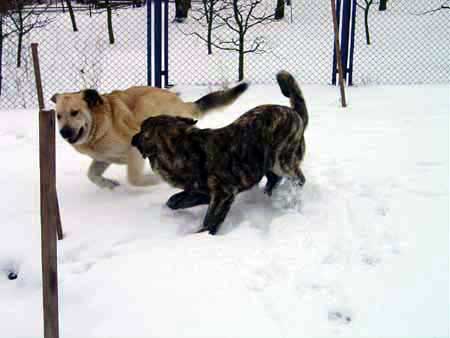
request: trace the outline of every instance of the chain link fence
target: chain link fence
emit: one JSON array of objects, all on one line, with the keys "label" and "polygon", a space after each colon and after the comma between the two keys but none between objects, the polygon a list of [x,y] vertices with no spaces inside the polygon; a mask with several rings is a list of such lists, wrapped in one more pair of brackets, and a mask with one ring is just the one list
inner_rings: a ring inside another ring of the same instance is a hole
[{"label": "chain link fence", "polygon": [[[17,68],[17,59],[18,39],[16,34],[8,36],[3,42],[2,73],[2,88],[0,98],[0,107],[24,108],[37,106],[37,102],[33,69],[32,68],[30,45],[33,41],[39,43],[39,52],[44,94],[49,107],[48,99],[55,93],[78,91],[84,88],[95,88],[102,92],[107,92],[116,89],[123,89],[135,85],[147,85],[147,31],[146,27],[147,17],[145,6],[134,8],[130,7],[113,10],[112,23],[115,43],[110,44],[107,26],[107,18],[106,9],[95,9],[90,11],[85,7],[75,10],[75,15],[78,32],[73,31],[69,13],[58,8],[42,6],[35,9],[46,8],[45,14],[41,14],[48,22],[43,28],[33,29],[23,37],[22,58],[21,66]],[[9,19],[4,17],[4,21]]]},{"label": "chain link fence", "polygon": [[[21,67],[17,67],[17,35],[12,34],[3,39],[1,58],[1,83],[0,108],[35,107],[37,103],[29,47],[32,42],[39,42],[41,70],[46,98],[57,92],[79,91],[84,88],[97,88],[101,93],[147,83],[147,10],[145,6],[134,8],[130,7],[113,10],[112,20],[115,42],[110,44],[108,35],[106,10],[101,8],[91,12],[80,7],[75,13],[79,32],[73,32],[69,13],[55,7],[43,14],[48,22],[41,28],[32,30],[24,36]],[[368,15],[371,44],[367,46],[363,8],[357,8],[353,73],[353,84],[391,84],[450,83],[450,10],[431,11],[444,4],[444,0],[390,0],[386,11],[380,12],[374,3]],[[286,1],[284,19],[276,21],[271,17],[275,10],[276,0],[245,0],[241,15],[245,18],[254,1],[258,3],[248,20],[250,26],[245,36],[245,52],[241,71],[245,78],[255,83],[274,83],[276,72],[281,69],[290,70],[302,83],[327,84],[331,82],[333,54],[333,36],[330,5],[327,1],[305,0]],[[193,1],[187,20],[181,23],[175,21],[175,3],[169,1],[169,83],[177,85],[226,85],[239,79],[239,52],[235,50],[239,44],[239,35],[232,28],[231,8],[219,8],[211,36],[212,47],[209,55],[207,40],[208,32],[202,1]],[[3,31],[8,18],[3,16]],[[224,0],[215,0],[218,7]],[[364,7],[366,0],[357,0]]]},{"label": "chain link fence", "polygon": [[[450,9],[438,9],[442,6],[450,6],[450,1],[440,0],[389,0],[387,4],[387,11],[379,11],[377,3],[373,5],[369,12],[368,21],[370,45],[367,44],[364,15],[364,8],[358,8],[356,19],[353,84],[411,84],[434,83],[450,83]],[[358,0],[359,4],[365,7],[365,0]]]},{"label": "chain link fence", "polygon": [[[245,37],[245,51],[252,50],[258,44],[258,49],[244,54],[244,77],[254,83],[274,83],[277,70],[285,69],[291,72],[303,83],[329,83],[331,78],[333,51],[333,34],[330,7],[329,2],[312,0],[292,1],[290,6],[286,6],[284,19],[277,21],[273,19],[276,5],[276,0],[261,1],[255,8],[249,20],[249,25],[257,23],[259,18],[267,18],[249,29]],[[212,30],[212,54],[208,54],[208,46],[207,41],[208,29],[204,15],[205,11],[202,1],[194,1],[192,5],[190,17],[183,23],[171,24],[169,28],[169,64],[171,82],[178,84],[220,84],[239,80],[239,52],[235,50],[224,50],[219,48],[238,49],[239,34],[227,25],[224,19],[229,18],[230,25],[237,29],[233,16],[233,10],[229,8],[221,8],[218,1],[215,10],[220,17],[215,19],[213,24],[220,27]],[[251,7],[247,5],[258,1],[248,0],[247,4],[239,12],[245,22]],[[171,5],[170,14],[173,18],[176,10]]]}]

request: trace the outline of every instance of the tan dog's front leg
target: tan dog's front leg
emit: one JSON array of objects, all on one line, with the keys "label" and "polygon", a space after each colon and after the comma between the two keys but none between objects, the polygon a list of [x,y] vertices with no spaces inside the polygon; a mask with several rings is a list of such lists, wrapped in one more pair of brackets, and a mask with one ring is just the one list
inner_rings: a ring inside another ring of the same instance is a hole
[{"label": "tan dog's front leg", "polygon": [[88,170],[88,176],[89,180],[98,186],[102,188],[107,188],[112,189],[119,185],[120,184],[116,181],[109,179],[107,179],[102,176],[103,174],[110,165],[110,163],[93,160]]},{"label": "tan dog's front leg", "polygon": [[143,174],[144,170],[145,161],[142,156],[139,152],[136,147],[130,147],[128,154],[128,164],[127,169],[128,179],[129,183],[135,186],[146,186],[153,185],[158,183],[158,179],[154,175],[146,174],[148,175]]}]

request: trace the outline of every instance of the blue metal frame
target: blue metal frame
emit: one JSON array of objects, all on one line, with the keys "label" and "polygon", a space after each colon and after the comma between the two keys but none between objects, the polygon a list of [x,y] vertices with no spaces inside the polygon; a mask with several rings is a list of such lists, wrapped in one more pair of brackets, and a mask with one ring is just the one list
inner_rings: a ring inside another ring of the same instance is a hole
[{"label": "blue metal frame", "polygon": [[154,26],[155,34],[155,53],[154,57],[155,77],[155,86],[161,88],[162,86],[162,0],[154,0],[154,16],[155,28]]},{"label": "blue metal frame", "polygon": [[164,33],[165,31],[164,40],[164,76],[165,76],[164,80],[164,85],[166,88],[169,87],[169,1],[165,0],[164,19]]},{"label": "blue metal frame", "polygon": [[350,86],[353,85],[353,58],[354,54],[355,38],[355,30],[356,18],[357,4],[357,0],[353,0],[352,3],[352,19],[351,26],[352,24],[351,31],[350,49],[349,70],[349,74],[348,83]]},{"label": "blue metal frame", "polygon": [[[332,63],[333,67],[332,72],[332,84],[335,85],[336,85],[337,81],[336,80],[337,70],[336,55],[336,51],[334,34],[333,32],[333,58]],[[336,0],[336,12],[338,28],[339,30],[340,24],[340,16],[341,0]]]},{"label": "blue metal frame", "polygon": [[147,0],[147,4],[146,2],[147,8],[147,85],[150,86],[152,85],[152,25],[151,0]]},{"label": "blue metal frame", "polygon": [[[356,0],[341,0],[336,0],[336,11],[338,26],[340,30],[340,41],[341,55],[344,75],[343,73],[344,80],[350,85],[352,84],[353,61],[354,45],[355,24],[356,10]],[[333,61],[332,80],[332,84],[336,85],[337,72],[336,55],[336,49],[333,47]],[[341,18],[341,1],[342,1],[342,21]],[[333,45],[334,47],[334,38],[333,40]]]},{"label": "blue metal frame", "polygon": [[[169,34],[169,4],[168,0],[148,0],[147,3],[147,82],[149,86],[153,85],[160,88],[163,86],[162,79],[164,75],[164,86],[168,88],[169,70],[169,46],[168,42]],[[164,11],[163,13],[162,6],[164,1]]]}]

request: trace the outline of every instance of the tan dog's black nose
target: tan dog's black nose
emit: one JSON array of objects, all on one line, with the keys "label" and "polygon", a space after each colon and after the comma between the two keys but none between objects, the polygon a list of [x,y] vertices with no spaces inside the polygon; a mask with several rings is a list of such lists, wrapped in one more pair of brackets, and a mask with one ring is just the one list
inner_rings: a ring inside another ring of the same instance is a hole
[{"label": "tan dog's black nose", "polygon": [[68,127],[63,127],[60,131],[61,136],[66,139],[71,139],[74,135],[74,130],[72,128]]}]

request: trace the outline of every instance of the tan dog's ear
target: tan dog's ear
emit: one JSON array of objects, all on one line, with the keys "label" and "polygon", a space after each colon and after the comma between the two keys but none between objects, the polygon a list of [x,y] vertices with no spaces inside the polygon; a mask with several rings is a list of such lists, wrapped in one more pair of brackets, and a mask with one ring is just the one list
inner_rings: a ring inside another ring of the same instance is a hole
[{"label": "tan dog's ear", "polygon": [[55,93],[51,98],[50,100],[54,103],[56,103],[57,99],[57,97],[60,95],[57,93]]},{"label": "tan dog's ear", "polygon": [[102,104],[103,102],[103,100],[100,95],[96,90],[92,89],[87,89],[82,92],[83,94],[83,98],[86,102],[89,108],[93,108],[94,107],[98,104]]}]

